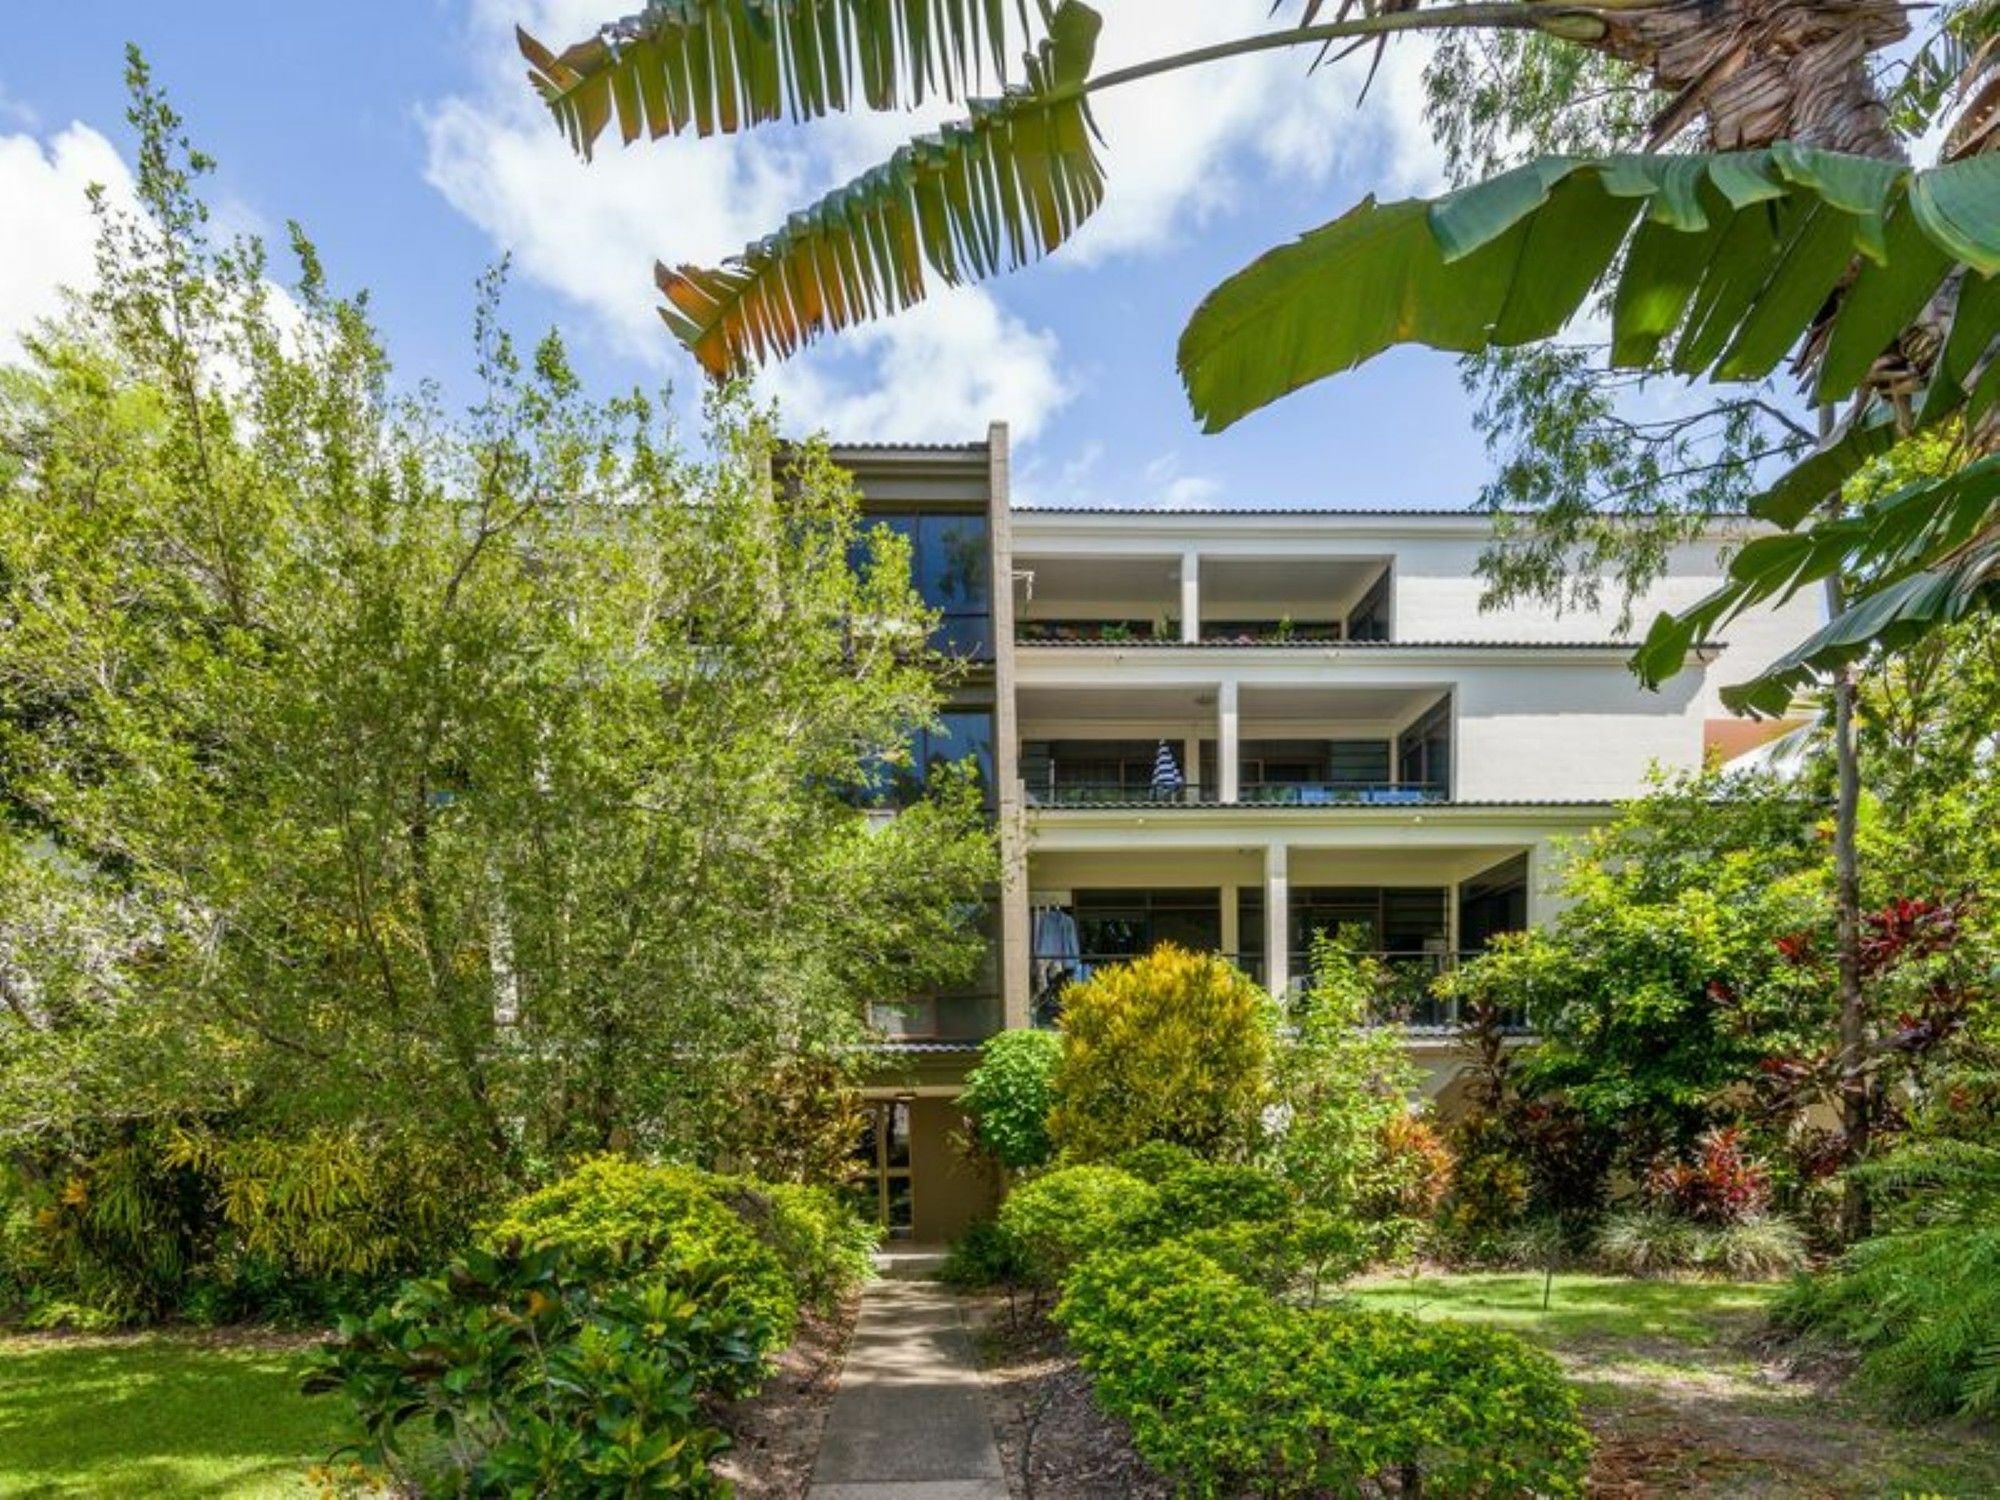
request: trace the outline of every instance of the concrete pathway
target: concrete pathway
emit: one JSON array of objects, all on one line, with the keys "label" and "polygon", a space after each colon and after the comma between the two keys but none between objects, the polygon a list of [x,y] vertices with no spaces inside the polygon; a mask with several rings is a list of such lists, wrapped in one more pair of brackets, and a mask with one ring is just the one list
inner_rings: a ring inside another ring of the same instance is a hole
[{"label": "concrete pathway", "polygon": [[892,1267],[889,1279],[875,1281],[865,1292],[813,1473],[809,1500],[1006,1500],[1008,1493],[974,1351],[956,1299],[935,1281],[899,1278]]}]

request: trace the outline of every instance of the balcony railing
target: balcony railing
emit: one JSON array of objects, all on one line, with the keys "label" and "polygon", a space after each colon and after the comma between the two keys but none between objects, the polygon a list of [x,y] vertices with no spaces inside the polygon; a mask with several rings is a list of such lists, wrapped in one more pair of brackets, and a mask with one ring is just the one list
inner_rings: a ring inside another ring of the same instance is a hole
[{"label": "balcony railing", "polygon": [[1446,786],[1429,783],[1374,781],[1337,779],[1324,781],[1246,782],[1239,786],[1238,802],[1259,805],[1337,805],[1346,804],[1401,805],[1446,801],[1449,797]]},{"label": "balcony railing", "polygon": [[[1446,1035],[1456,1033],[1468,1019],[1459,998],[1438,996],[1435,985],[1445,974],[1480,954],[1476,949],[1456,952],[1378,952],[1362,955],[1379,965],[1383,980],[1370,1016],[1374,1024],[1396,1026],[1417,1035]],[[1259,984],[1265,983],[1266,965],[1262,954],[1223,953],[1227,958]],[[1294,955],[1299,967],[1289,977],[1288,990],[1293,999],[1312,989],[1313,978],[1305,955]],[[1084,954],[1079,961],[1085,974],[1132,960],[1130,954]],[[1530,1029],[1525,1011],[1507,1011],[1499,1017],[1500,1030],[1511,1035],[1526,1035]],[[1037,1024],[1053,1024],[1052,995],[1037,996]]]},{"label": "balcony railing", "polygon": [[[1349,780],[1304,782],[1244,782],[1239,785],[1237,804],[1263,806],[1328,806],[1351,805],[1396,806],[1447,802],[1449,789],[1440,784]],[[1054,773],[1025,783],[1029,804],[1050,807],[1078,806],[1213,805],[1220,801],[1216,786],[1189,782],[1170,788],[1156,788],[1143,783],[1066,778],[1058,767]]]}]

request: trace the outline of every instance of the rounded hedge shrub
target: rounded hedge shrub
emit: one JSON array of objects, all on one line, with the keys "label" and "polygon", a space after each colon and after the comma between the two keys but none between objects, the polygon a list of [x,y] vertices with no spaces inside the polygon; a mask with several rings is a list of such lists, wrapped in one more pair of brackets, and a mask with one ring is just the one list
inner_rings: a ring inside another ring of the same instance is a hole
[{"label": "rounded hedge shrub", "polygon": [[1128,1423],[1139,1452],[1185,1493],[1291,1495],[1370,1492],[1393,1483],[1401,1493],[1580,1496],[1591,1448],[1571,1390],[1553,1359],[1512,1334],[1358,1309],[1305,1309],[1278,1303],[1184,1241],[1095,1256],[1076,1270],[1056,1311],[1105,1409]]},{"label": "rounded hedge shrub", "polygon": [[872,1256],[881,1241],[881,1227],[863,1217],[833,1189],[787,1182],[769,1183],[743,1177],[713,1178],[718,1193],[777,1258],[786,1271],[801,1304],[826,1313],[868,1280],[873,1271]]},{"label": "rounded hedge shrub", "polygon": [[1114,1167],[1086,1165],[1058,1169],[1024,1182],[1011,1191],[999,1210],[999,1226],[1015,1242],[1030,1280],[1045,1287],[1056,1287],[1073,1267],[1095,1253],[1120,1247],[1138,1232],[1158,1205],[1157,1189]]},{"label": "rounded hedge shrub", "polygon": [[1382,1255],[1381,1228],[1323,1210],[1303,1206],[1275,1219],[1233,1222],[1189,1232],[1173,1242],[1204,1255],[1240,1279],[1271,1294],[1282,1294],[1314,1306],[1327,1294],[1374,1263]]},{"label": "rounded hedge shrub", "polygon": [[1164,1140],[1216,1157],[1246,1158],[1260,1139],[1269,1090],[1276,1029],[1276,1009],[1259,986],[1225,959],[1164,944],[1143,957],[1106,968],[1063,992],[1062,1059],[1054,1079],[1056,1102],[1049,1119],[1050,1136],[1067,1157],[1086,1161],[1105,1160],[1148,1141]]},{"label": "rounded hedge shrub", "polygon": [[1249,1166],[1196,1162],[1157,1180],[1155,1205],[1140,1228],[1143,1237],[1162,1239],[1239,1222],[1259,1222],[1280,1219],[1293,1209],[1296,1200],[1284,1182],[1268,1171]]},{"label": "rounded hedge shrub", "polygon": [[609,1155],[589,1160],[565,1177],[516,1201],[486,1232],[489,1245],[556,1250],[573,1260],[597,1260],[636,1271],[663,1271],[679,1266],[720,1265],[747,1308],[776,1329],[778,1346],[790,1340],[801,1300],[793,1278],[779,1257],[724,1199],[718,1180],[693,1168],[639,1163]]},{"label": "rounded hedge shrub", "polygon": [[1169,1178],[1200,1164],[1201,1158],[1186,1147],[1163,1141],[1154,1140],[1145,1142],[1120,1153],[1111,1160],[1110,1164],[1156,1186]]}]

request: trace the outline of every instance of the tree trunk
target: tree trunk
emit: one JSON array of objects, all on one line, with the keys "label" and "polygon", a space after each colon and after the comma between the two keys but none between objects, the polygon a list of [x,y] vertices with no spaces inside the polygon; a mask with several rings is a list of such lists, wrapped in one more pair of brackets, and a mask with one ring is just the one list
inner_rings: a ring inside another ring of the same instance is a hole
[{"label": "tree trunk", "polygon": [[[1852,667],[1845,667],[1833,682],[1834,724],[1838,787],[1834,851],[1836,886],[1836,940],[1839,1012],[1839,1107],[1846,1158],[1851,1165],[1865,1159],[1870,1143],[1873,1109],[1868,1067],[1870,1040],[1860,957],[1860,912],[1857,831],[1860,784],[1855,718],[1857,675]],[[1871,1208],[1866,1186],[1850,1172],[1845,1183],[1842,1210],[1842,1235],[1850,1242],[1867,1236],[1871,1226]],[[1837,586],[1828,590],[1838,598]]]}]

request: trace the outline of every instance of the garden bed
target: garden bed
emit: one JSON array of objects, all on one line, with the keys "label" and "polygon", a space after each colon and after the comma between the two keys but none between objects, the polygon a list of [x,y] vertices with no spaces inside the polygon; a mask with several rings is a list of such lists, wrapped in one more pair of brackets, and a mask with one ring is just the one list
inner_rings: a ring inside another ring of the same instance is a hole
[{"label": "garden bed", "polygon": [[716,1420],[731,1435],[733,1447],[713,1464],[717,1472],[736,1486],[740,1495],[798,1500],[809,1490],[813,1465],[861,1301],[858,1294],[849,1297],[833,1317],[804,1312],[795,1341],[776,1359],[774,1373],[756,1396],[719,1409]]},{"label": "garden bed", "polygon": [[1165,1500],[1174,1489],[1152,1472],[1133,1448],[1125,1426],[1099,1409],[1090,1396],[1088,1382],[1059,1330],[1022,1296],[1011,1311],[1005,1296],[986,1295],[968,1298],[968,1312],[981,1355],[994,1422],[1010,1493],[1018,1500],[1061,1500],[1065,1498]]}]

